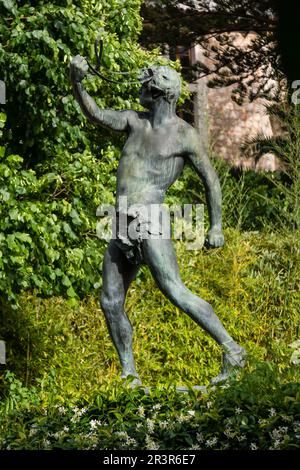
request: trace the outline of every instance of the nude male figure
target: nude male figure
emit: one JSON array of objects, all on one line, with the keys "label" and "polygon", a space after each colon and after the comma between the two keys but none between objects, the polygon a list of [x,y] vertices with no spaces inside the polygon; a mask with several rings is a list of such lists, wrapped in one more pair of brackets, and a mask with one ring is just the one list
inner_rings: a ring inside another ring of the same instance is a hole
[{"label": "nude male figure", "polygon": [[[71,60],[70,75],[75,96],[83,112],[92,123],[127,134],[127,140],[124,147],[117,172],[117,196],[116,205],[117,213],[121,213],[120,202],[123,197],[127,197],[128,210],[126,214],[131,221],[140,216],[135,209],[131,211],[139,203],[144,205],[159,204],[163,202],[166,191],[182,173],[185,163],[190,161],[205,185],[210,221],[210,229],[207,235],[206,244],[210,247],[221,247],[224,242],[221,226],[221,192],[218,178],[210,162],[205,149],[195,129],[176,115],[176,103],[180,93],[180,78],[176,71],[166,66],[157,66],[149,68],[141,79],[140,102],[147,111],[141,112],[130,110],[118,111],[107,109],[100,109],[84,89],[82,82],[88,70],[87,61],[78,55]],[[142,262],[147,264],[159,288],[170,301],[186,313],[199,325],[212,336],[223,349],[223,364],[221,372],[211,383],[216,383],[227,378],[233,368],[244,366],[245,350],[233,340],[214,312],[210,304],[193,294],[182,282],[173,245],[171,239],[154,239],[150,237],[134,240],[128,237],[111,240],[104,256],[103,269],[103,285],[101,297],[101,304],[112,340],[118,353],[122,368],[121,378],[134,377],[133,386],[141,384],[135,365],[132,347],[132,326],[124,310],[126,293]],[[151,222],[147,227],[151,234]]]}]

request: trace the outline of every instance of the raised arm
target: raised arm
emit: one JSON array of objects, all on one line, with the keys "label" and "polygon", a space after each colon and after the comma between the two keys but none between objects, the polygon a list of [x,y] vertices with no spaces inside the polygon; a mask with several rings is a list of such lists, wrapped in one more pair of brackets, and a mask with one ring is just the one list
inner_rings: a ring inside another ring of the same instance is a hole
[{"label": "raised arm", "polygon": [[74,94],[83,112],[89,120],[95,124],[100,125],[106,128],[118,131],[127,131],[130,127],[133,120],[135,119],[136,113],[130,110],[118,111],[107,109],[100,109],[92,98],[85,90],[82,84],[82,81],[86,75],[88,69],[88,65],[85,59],[79,55],[76,55],[72,60],[70,66],[70,77],[73,87]]},{"label": "raised arm", "polygon": [[201,178],[205,187],[206,198],[208,207],[210,223],[210,229],[207,235],[206,244],[211,247],[219,247],[224,245],[224,237],[222,233],[222,207],[221,209],[222,200],[221,189],[218,177],[210,161],[205,148],[201,143],[198,135],[195,131],[191,137],[190,144],[190,151],[188,154],[189,159],[195,169]]}]

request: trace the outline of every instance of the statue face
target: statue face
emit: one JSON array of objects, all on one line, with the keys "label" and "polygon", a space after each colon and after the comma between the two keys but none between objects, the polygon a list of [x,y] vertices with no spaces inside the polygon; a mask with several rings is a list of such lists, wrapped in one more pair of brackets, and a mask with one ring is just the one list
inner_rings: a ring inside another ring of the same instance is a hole
[{"label": "statue face", "polygon": [[151,87],[149,84],[150,83],[145,83],[141,86],[140,93],[140,104],[146,108],[150,108],[151,109],[154,101],[152,96]]},{"label": "statue face", "polygon": [[152,107],[155,101],[161,97],[168,101],[177,100],[179,96],[181,83],[179,74],[174,70],[166,66],[154,66],[144,71],[144,72],[140,79],[142,86],[140,92],[140,103],[147,108]]}]

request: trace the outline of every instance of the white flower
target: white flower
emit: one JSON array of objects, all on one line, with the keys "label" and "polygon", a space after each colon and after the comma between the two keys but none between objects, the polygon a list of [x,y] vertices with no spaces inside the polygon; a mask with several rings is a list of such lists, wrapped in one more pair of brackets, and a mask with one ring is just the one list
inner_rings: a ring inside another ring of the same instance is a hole
[{"label": "white flower", "polygon": [[29,436],[31,437],[35,435],[38,431],[37,425],[32,425],[29,432]]},{"label": "white flower", "polygon": [[136,430],[138,430],[142,428],[143,426],[144,425],[140,422],[136,424]]},{"label": "white flower", "polygon": [[149,418],[147,418],[146,423],[147,429],[150,435],[151,434],[154,432],[155,422]]},{"label": "white flower", "polygon": [[73,417],[72,416],[70,421],[73,423],[75,423],[79,421],[80,420],[80,416],[79,416],[75,414]]},{"label": "white flower", "polygon": [[279,427],[279,432],[283,435],[285,435],[288,431],[288,427],[282,426],[283,427]]},{"label": "white flower", "polygon": [[126,443],[129,447],[129,445],[133,445],[135,446],[137,445],[137,441],[133,438],[129,437],[126,439]]},{"label": "white flower", "polygon": [[209,410],[212,406],[214,404],[210,401],[209,400],[206,404],[206,405]]},{"label": "white flower", "polygon": [[276,439],[280,439],[281,435],[281,433],[279,429],[274,429],[270,434],[272,438]]},{"label": "white flower", "polygon": [[83,408],[77,411],[77,415],[80,417],[87,412],[87,409],[85,408]]},{"label": "white flower", "polygon": [[183,423],[187,421],[189,421],[190,417],[189,416],[185,416],[182,414],[181,414],[176,417],[178,418],[176,418],[179,423]]},{"label": "white flower", "polygon": [[194,417],[195,415],[195,410],[189,410],[188,413],[191,417]]},{"label": "white flower", "polygon": [[213,437],[213,438],[207,440],[205,443],[207,447],[213,447],[217,442],[217,437]]},{"label": "white flower", "polygon": [[45,448],[49,448],[47,447],[51,446],[51,442],[49,440],[45,439],[43,441],[43,447]]},{"label": "white flower", "polygon": [[138,409],[138,415],[142,417],[146,416],[145,415],[145,411],[143,406],[139,406]]},{"label": "white flower", "polygon": [[274,408],[270,408],[269,411],[269,416],[272,417],[276,415],[276,410]]},{"label": "white flower", "polygon": [[156,443],[155,442],[150,436],[146,435],[145,441],[146,441],[147,450],[157,450],[159,449],[159,445]]},{"label": "white flower", "polygon": [[197,433],[196,436],[197,441],[200,443],[202,443],[204,441],[204,437],[202,433]]},{"label": "white flower", "polygon": [[242,434],[239,436],[237,436],[237,440],[240,442],[247,440],[246,439],[246,435]]},{"label": "white flower", "polygon": [[58,440],[65,435],[65,433],[62,429],[61,431],[57,431],[57,432],[53,434],[53,437],[57,440]]},{"label": "white flower", "polygon": [[168,421],[162,421],[160,422],[159,423],[159,428],[162,429],[167,429],[169,424]]},{"label": "white flower", "polygon": [[223,431],[225,436],[228,438],[233,438],[234,436],[233,430],[229,427],[226,427],[224,431]]},{"label": "white flower", "polygon": [[119,431],[114,434],[121,439],[127,440],[129,437],[126,431]]},{"label": "white flower", "polygon": [[157,403],[159,404],[155,404],[153,407],[153,410],[155,410],[159,411],[161,408],[161,404]]},{"label": "white flower", "polygon": [[258,448],[256,444],[255,443],[251,443],[250,445],[250,449],[253,450],[257,450]]},{"label": "white flower", "polygon": [[270,434],[273,439],[278,440],[282,439],[286,434],[288,431],[288,427],[279,427],[278,429],[274,429]]},{"label": "white flower", "polygon": [[59,413],[64,414],[66,413],[66,408],[63,406],[59,406],[58,409]]},{"label": "white flower", "polygon": [[79,409],[76,405],[73,409],[74,414],[71,419],[71,422],[75,423],[79,421],[81,416],[87,411],[85,408]]},{"label": "white flower", "polygon": [[289,422],[293,421],[293,417],[285,415],[283,415],[281,416],[283,421],[288,422]]},{"label": "white flower", "polygon": [[91,420],[90,423],[90,427],[92,430],[98,428],[96,427],[101,426],[101,421],[97,420]]},{"label": "white flower", "polygon": [[69,427],[65,426],[64,425],[63,431],[66,433],[68,433],[69,429]]},{"label": "white flower", "polygon": [[188,449],[191,450],[201,450],[201,446],[198,445],[198,444],[194,444]]},{"label": "white flower", "polygon": [[238,407],[236,408],[235,409],[235,413],[237,414],[241,414],[242,413],[242,409]]}]

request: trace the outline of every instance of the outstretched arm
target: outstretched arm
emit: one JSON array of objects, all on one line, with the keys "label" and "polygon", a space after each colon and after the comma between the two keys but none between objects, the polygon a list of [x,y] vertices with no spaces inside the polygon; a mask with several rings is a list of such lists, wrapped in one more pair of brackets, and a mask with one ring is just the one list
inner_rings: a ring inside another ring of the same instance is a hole
[{"label": "outstretched arm", "polygon": [[204,146],[193,136],[191,143],[191,151],[188,156],[191,162],[204,183],[209,214],[210,224],[210,228],[206,240],[206,244],[211,247],[219,247],[224,245],[224,237],[222,233],[222,211],[221,207],[222,201],[221,189],[218,177],[210,161]]},{"label": "outstretched arm", "polygon": [[118,111],[107,109],[100,109],[92,98],[85,90],[82,84],[82,81],[86,74],[88,69],[87,61],[79,55],[76,55],[72,60],[70,66],[70,77],[72,82],[74,94],[83,112],[89,120],[95,124],[103,126],[103,127],[118,131],[127,131],[129,128],[131,123],[135,116],[135,111]]}]

